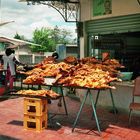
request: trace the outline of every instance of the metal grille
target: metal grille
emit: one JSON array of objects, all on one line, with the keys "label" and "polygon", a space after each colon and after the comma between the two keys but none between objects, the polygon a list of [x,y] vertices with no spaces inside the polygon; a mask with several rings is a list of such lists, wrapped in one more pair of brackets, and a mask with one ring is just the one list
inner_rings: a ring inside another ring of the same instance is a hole
[{"label": "metal grille", "polygon": [[77,22],[78,20],[78,14],[80,6],[78,5],[80,5],[79,2],[80,4],[79,0],[20,0],[20,2],[27,2],[27,5],[33,5],[40,4],[47,5],[57,10],[61,15],[66,22]]}]

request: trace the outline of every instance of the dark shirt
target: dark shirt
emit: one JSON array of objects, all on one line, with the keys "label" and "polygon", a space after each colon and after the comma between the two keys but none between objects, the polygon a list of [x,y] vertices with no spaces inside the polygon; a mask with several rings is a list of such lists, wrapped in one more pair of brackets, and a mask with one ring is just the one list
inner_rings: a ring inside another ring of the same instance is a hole
[{"label": "dark shirt", "polygon": [[132,71],[133,71],[133,73],[132,80],[136,79],[139,75],[140,77],[140,62],[139,62],[135,64]]}]

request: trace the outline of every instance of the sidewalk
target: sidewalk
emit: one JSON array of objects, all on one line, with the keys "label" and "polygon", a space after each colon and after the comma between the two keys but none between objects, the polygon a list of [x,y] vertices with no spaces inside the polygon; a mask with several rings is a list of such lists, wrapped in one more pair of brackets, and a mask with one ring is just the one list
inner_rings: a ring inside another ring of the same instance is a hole
[{"label": "sidewalk", "polygon": [[[119,113],[115,116],[114,114],[110,113],[109,114],[109,110],[102,108],[97,107],[97,114],[99,119],[100,125],[102,131],[102,135],[100,137],[98,134],[95,121],[94,119],[91,119],[92,113],[92,109],[90,105],[85,105],[81,114],[77,125],[73,133],[71,130],[72,130],[72,126],[76,116],[77,111],[79,110],[80,102],[76,100],[66,97],[67,108],[69,113],[67,117],[67,115],[57,115],[53,118],[52,123],[53,121],[53,127],[51,126],[47,126],[49,127],[41,132],[37,132],[30,130],[24,130],[23,127],[23,98],[16,98],[0,101],[0,140],[140,140],[140,116],[138,116],[132,117],[132,124],[130,128],[128,126],[128,114],[125,114]],[[64,109],[62,105],[62,107],[58,107],[57,104],[58,100],[54,101],[52,101],[52,105],[51,103],[48,108],[50,113],[64,113]]]}]

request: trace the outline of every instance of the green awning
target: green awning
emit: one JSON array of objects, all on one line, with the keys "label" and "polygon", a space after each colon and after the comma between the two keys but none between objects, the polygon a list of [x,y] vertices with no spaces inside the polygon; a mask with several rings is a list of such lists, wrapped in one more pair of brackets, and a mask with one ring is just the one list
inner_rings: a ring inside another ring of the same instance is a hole
[{"label": "green awning", "polygon": [[85,24],[85,29],[87,34],[92,34],[96,35],[103,34],[110,34],[119,33],[132,32],[136,32],[140,31],[140,14],[135,14],[133,15],[128,15],[116,17],[112,17],[108,18],[100,19],[88,21]]}]

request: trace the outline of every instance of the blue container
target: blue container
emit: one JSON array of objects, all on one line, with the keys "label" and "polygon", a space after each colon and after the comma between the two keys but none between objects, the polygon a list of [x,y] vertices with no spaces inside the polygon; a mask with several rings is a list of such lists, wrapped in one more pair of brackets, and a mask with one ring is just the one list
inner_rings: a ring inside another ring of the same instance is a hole
[{"label": "blue container", "polygon": [[134,72],[121,72],[119,78],[120,78],[124,81],[130,81],[132,77],[133,73]]},{"label": "blue container", "polygon": [[56,46],[56,52],[58,53],[60,61],[61,60],[62,60],[66,58],[66,46],[61,44],[60,44]]}]

